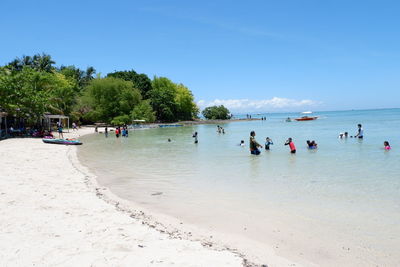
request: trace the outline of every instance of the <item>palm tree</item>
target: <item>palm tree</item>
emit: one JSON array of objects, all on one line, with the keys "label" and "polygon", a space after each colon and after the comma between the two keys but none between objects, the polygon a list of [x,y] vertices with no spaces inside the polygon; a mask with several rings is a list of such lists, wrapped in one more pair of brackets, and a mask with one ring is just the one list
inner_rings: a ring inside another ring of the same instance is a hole
[{"label": "palm tree", "polygon": [[96,72],[95,68],[91,66],[86,69],[85,75],[83,79],[84,80],[84,84],[86,84],[90,82],[93,78],[93,76]]},{"label": "palm tree", "polygon": [[26,56],[24,55],[20,61],[21,62],[23,66],[31,66],[33,63],[33,61],[31,56]]},{"label": "palm tree", "polygon": [[38,54],[34,55],[33,58],[33,65],[36,70],[41,71],[51,72],[53,69],[53,64],[55,64],[55,61],[52,60],[50,55],[45,54],[43,53],[42,55]]},{"label": "palm tree", "polygon": [[18,71],[22,70],[22,65],[20,59],[17,58],[15,59],[9,63],[8,64],[9,68],[13,71]]}]

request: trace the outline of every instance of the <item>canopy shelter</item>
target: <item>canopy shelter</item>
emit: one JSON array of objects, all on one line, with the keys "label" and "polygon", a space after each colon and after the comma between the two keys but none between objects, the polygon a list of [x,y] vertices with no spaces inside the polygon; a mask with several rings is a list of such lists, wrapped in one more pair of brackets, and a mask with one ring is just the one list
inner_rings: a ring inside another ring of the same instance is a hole
[{"label": "canopy shelter", "polygon": [[59,123],[62,124],[62,120],[67,120],[67,128],[69,133],[69,117],[64,115],[57,115],[49,114],[45,114],[44,116],[47,127],[48,125],[48,130],[51,130],[51,124],[52,120],[58,120]]},{"label": "canopy shelter", "polygon": [[7,135],[7,115],[9,115],[5,112],[2,112],[0,109],[0,139],[3,138],[5,138]]}]

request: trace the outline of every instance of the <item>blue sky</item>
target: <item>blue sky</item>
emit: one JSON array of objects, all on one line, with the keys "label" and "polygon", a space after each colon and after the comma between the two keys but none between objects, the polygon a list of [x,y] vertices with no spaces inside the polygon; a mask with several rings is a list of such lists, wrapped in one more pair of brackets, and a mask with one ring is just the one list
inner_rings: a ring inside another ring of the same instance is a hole
[{"label": "blue sky", "polygon": [[1,0],[0,21],[2,39],[0,43],[0,64],[4,64],[19,56],[44,52],[52,55],[57,64],[69,65],[73,64],[82,68],[93,66],[103,74],[117,70],[133,69],[140,73],[168,77],[189,87],[202,107],[213,104],[225,104],[235,112],[326,110],[400,107],[400,1],[314,1],[310,0],[274,1],[161,1],[19,1]]}]

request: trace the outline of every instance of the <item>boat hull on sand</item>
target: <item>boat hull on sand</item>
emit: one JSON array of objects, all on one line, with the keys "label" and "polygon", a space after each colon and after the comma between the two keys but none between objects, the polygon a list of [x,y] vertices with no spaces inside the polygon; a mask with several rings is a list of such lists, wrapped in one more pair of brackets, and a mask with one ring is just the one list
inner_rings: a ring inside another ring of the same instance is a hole
[{"label": "boat hull on sand", "polygon": [[59,139],[50,139],[44,138],[41,140],[45,143],[52,144],[71,145],[83,145],[81,144],[83,143],[78,140]]}]

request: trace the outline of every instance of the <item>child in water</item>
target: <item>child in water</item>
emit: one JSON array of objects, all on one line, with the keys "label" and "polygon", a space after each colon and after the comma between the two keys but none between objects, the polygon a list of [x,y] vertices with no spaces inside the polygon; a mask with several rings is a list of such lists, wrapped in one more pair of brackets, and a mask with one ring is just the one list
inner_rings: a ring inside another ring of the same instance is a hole
[{"label": "child in water", "polygon": [[317,145],[315,141],[313,140],[314,141],[307,140],[307,144],[309,149],[316,149],[317,147]]},{"label": "child in water", "polygon": [[285,143],[285,145],[289,145],[290,149],[290,152],[293,154],[297,153],[296,152],[296,148],[292,140],[292,138],[288,138],[288,139]]},{"label": "child in water", "polygon": [[244,140],[241,140],[240,144],[239,145],[239,146],[244,147],[245,145]]},{"label": "child in water", "polygon": [[391,148],[391,147],[388,141],[384,141],[384,149],[386,150],[390,150]]},{"label": "child in water", "polygon": [[270,150],[270,145],[274,145],[273,144],[272,138],[271,140],[268,136],[266,139],[265,146],[265,150]]}]

